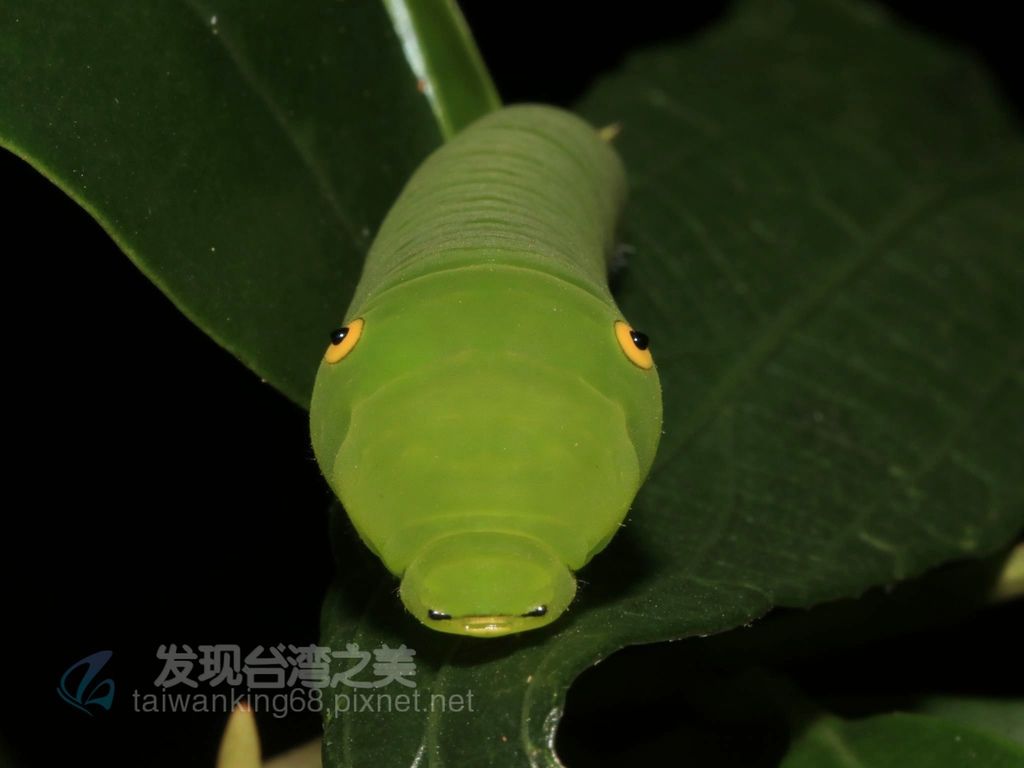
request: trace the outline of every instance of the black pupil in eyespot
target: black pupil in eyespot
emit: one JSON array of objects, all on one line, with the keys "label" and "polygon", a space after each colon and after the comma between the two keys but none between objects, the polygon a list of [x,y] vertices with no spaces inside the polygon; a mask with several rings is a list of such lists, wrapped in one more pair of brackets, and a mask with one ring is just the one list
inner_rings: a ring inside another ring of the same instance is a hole
[{"label": "black pupil in eyespot", "polygon": [[547,612],[547,606],[541,605],[523,614],[524,617],[543,617]]},{"label": "black pupil in eyespot", "polygon": [[630,332],[630,336],[636,348],[642,351],[648,349],[649,345],[649,337],[645,334],[639,331],[631,330]]},{"label": "black pupil in eyespot", "polygon": [[332,331],[330,335],[331,344],[336,345],[340,344],[345,339],[349,332],[349,327],[342,327]]},{"label": "black pupil in eyespot", "polygon": [[431,609],[428,609],[428,618],[435,621],[440,620],[449,620],[453,617],[449,614]]}]

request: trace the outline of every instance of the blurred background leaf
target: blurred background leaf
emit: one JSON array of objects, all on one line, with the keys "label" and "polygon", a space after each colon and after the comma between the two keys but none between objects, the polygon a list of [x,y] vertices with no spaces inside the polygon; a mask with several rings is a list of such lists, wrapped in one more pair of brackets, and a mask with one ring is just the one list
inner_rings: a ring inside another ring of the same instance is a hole
[{"label": "blurred background leaf", "polygon": [[[1019,747],[1024,747],[1024,699],[1002,699],[987,697],[973,697],[931,696],[918,703],[917,710],[923,713],[966,725],[978,730],[999,734],[1006,739],[1015,742]],[[1019,759],[1024,760],[1023,751]]]},{"label": "blurred background leaf", "polygon": [[991,734],[935,717],[903,713],[893,713],[856,721],[842,721],[837,718],[824,718],[809,729],[794,746],[780,768],[848,768],[853,765],[868,768],[983,768],[1017,768],[1024,763],[1024,747]]}]

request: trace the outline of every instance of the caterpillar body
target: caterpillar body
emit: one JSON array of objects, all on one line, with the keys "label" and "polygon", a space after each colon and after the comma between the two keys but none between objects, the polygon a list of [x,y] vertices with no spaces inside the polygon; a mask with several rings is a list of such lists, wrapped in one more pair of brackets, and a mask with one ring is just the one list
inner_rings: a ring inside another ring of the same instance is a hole
[{"label": "caterpillar body", "polygon": [[334,332],[316,378],[311,407],[311,434],[318,463],[365,543],[401,581],[400,597],[413,616],[435,630],[489,638],[549,624],[568,608],[577,588],[574,574],[612,539],[652,464],[661,431],[661,390],[646,337],[627,324],[609,291],[606,271],[625,194],[625,173],[618,155],[593,127],[567,112],[547,106],[505,107],[478,120],[427,158],[409,181],[379,229],[342,327]]}]

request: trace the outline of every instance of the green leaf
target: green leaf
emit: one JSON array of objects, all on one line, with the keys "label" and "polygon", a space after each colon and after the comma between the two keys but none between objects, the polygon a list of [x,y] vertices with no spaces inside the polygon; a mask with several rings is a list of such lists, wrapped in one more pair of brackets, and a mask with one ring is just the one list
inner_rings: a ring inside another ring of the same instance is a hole
[{"label": "green leaf", "polygon": [[341,320],[373,232],[415,165],[441,141],[439,131],[382,3],[312,3],[191,0],[131,3],[102,0],[74,4],[40,0],[0,7],[0,144],[27,160],[90,212],[134,262],[201,328],[304,408],[328,332]]},{"label": "green leaf", "polygon": [[[946,643],[949,626],[977,618],[980,612],[992,605],[993,585],[998,582],[1008,563],[1015,559],[1015,550],[1010,554],[1004,551],[988,557],[959,561],[929,571],[922,576],[870,590],[857,597],[825,603],[810,610],[780,610],[758,622],[754,631],[731,632],[720,635],[703,645],[713,647],[716,652],[745,662],[776,666],[831,658],[841,664],[849,652],[858,651],[886,639],[929,631],[943,636]],[[945,665],[943,671],[948,673],[952,667]],[[922,638],[921,643],[934,643]]]},{"label": "green leaf", "polygon": [[782,763],[782,768],[945,768],[1020,768],[1024,763],[1024,748],[1000,737],[957,724],[938,717],[901,713],[876,716],[857,721],[845,721],[832,717],[823,718],[812,726],[795,744]]},{"label": "green leaf", "polygon": [[[580,671],[624,645],[716,633],[751,621],[774,606],[808,606],[907,578],[946,561],[989,553],[1009,543],[1024,523],[1024,373],[1020,330],[1024,325],[1024,151],[1017,126],[986,75],[969,55],[895,24],[871,5],[839,3],[749,3],[701,38],[636,55],[587,95],[580,110],[598,126],[618,121],[633,193],[624,232],[635,251],[615,287],[631,323],[650,332],[664,387],[667,424],[657,467],[613,544],[583,571],[580,599],[566,618],[536,633],[490,641],[443,638],[402,614],[393,583],[338,513],[335,534],[340,579],[323,607],[323,644],[406,645],[417,649],[418,711],[358,710],[358,689],[333,689],[339,706],[325,713],[325,765],[554,765],[553,743],[567,687]],[[472,710],[441,711],[450,694],[471,698]]]},{"label": "green leaf", "polygon": [[432,107],[446,140],[484,114],[501,106],[501,101],[468,28],[454,0],[383,0],[402,42],[408,61]]},{"label": "green leaf", "polygon": [[917,703],[915,710],[923,714],[931,715],[989,732],[998,734],[1024,747],[1024,699],[1005,699],[997,698],[936,696],[927,698]]}]

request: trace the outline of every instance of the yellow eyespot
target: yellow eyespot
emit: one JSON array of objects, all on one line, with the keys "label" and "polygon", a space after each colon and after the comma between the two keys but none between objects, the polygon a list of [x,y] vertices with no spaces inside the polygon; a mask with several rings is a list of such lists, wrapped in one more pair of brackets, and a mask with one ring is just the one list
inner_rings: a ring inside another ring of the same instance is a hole
[{"label": "yellow eyespot", "polygon": [[644,334],[635,330],[626,322],[620,320],[615,322],[615,334],[621,348],[629,360],[637,366],[645,370],[651,369],[654,364],[653,358],[649,349],[649,338]]},{"label": "yellow eyespot", "polygon": [[339,362],[349,354],[359,341],[364,324],[363,319],[357,319],[352,321],[347,325],[332,331],[330,335],[331,342],[325,354],[324,359],[329,365]]}]

